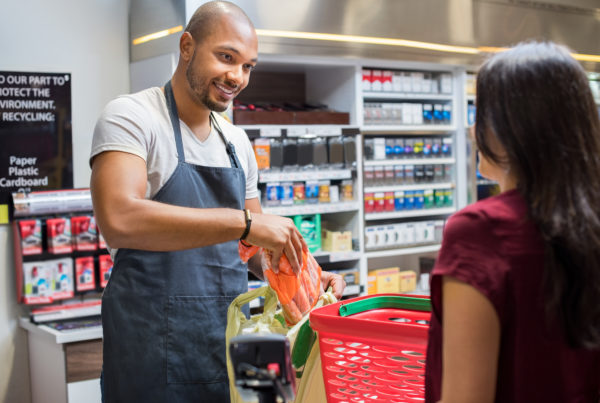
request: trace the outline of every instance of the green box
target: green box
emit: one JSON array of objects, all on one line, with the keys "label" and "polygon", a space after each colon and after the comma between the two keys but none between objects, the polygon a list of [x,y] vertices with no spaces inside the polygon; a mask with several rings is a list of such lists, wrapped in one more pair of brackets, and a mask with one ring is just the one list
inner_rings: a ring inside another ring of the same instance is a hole
[{"label": "green box", "polygon": [[293,220],[300,233],[303,237],[311,253],[321,249],[321,214],[315,214],[313,215],[297,215],[293,217]]}]

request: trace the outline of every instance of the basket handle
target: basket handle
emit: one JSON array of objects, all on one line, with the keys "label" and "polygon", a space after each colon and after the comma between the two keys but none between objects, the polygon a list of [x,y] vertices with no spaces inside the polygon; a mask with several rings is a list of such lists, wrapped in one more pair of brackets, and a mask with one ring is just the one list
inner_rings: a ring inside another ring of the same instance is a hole
[{"label": "basket handle", "polygon": [[344,317],[370,310],[384,308],[393,308],[428,312],[431,311],[431,306],[430,299],[426,298],[422,298],[399,296],[379,296],[364,299],[340,305],[339,310],[339,316]]}]

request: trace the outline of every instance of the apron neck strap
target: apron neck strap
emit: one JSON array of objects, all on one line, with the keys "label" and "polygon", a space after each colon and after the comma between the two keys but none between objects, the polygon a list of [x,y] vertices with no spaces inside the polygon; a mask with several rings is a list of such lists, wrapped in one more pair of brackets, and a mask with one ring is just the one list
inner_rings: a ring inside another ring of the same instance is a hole
[{"label": "apron neck strap", "polygon": [[[165,94],[166,102],[175,138],[179,162],[185,162],[185,157],[179,119],[178,112],[171,84],[171,79],[165,85]],[[215,127],[216,130],[226,147],[226,150],[232,167],[237,168],[241,168],[238,158],[237,158],[233,144],[226,139],[216,119],[211,110],[209,117],[211,127]]]}]

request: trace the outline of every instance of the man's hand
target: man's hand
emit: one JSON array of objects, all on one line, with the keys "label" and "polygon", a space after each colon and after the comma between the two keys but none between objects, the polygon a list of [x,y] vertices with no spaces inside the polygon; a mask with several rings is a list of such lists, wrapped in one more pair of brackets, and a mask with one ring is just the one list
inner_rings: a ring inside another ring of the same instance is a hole
[{"label": "man's hand", "polygon": [[275,273],[278,271],[279,263],[282,254],[285,254],[294,272],[299,273],[302,266],[302,251],[308,249],[304,240],[291,219],[284,217],[268,214],[253,213],[253,218],[251,228],[246,240],[248,243],[262,247],[272,252],[272,267]]},{"label": "man's hand", "polygon": [[332,287],[332,291],[335,296],[338,300],[342,297],[343,291],[346,287],[346,283],[341,275],[326,271],[327,270],[322,270],[321,279],[323,286],[323,290],[326,291],[330,285]]}]

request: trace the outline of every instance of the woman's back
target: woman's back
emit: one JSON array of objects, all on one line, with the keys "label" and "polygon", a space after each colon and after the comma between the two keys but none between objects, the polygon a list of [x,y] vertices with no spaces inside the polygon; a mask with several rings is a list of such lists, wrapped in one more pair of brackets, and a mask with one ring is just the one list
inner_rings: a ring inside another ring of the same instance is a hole
[{"label": "woman's back", "polygon": [[496,402],[597,402],[600,389],[600,352],[569,348],[558,323],[548,324],[545,308],[544,291],[544,245],[540,233],[528,216],[528,206],[518,190],[510,190],[470,206],[451,217],[445,228],[442,247],[433,272],[431,285],[433,309],[427,358],[427,401],[437,402],[441,397],[442,363],[442,276],[449,276],[475,287],[492,303],[499,318],[501,331],[496,390]]}]

